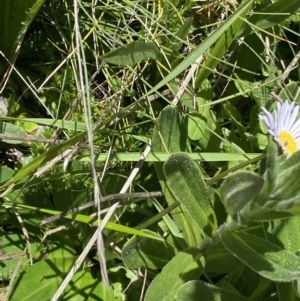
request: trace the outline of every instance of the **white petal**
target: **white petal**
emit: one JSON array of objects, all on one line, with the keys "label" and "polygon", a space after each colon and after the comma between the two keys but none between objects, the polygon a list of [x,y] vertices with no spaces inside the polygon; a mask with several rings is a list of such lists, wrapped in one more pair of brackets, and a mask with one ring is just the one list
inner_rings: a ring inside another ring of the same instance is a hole
[{"label": "white petal", "polygon": [[292,112],[289,120],[287,120],[287,128],[290,132],[291,130],[292,132],[293,126],[298,116],[299,111],[299,107],[300,106],[296,105],[293,110]]}]

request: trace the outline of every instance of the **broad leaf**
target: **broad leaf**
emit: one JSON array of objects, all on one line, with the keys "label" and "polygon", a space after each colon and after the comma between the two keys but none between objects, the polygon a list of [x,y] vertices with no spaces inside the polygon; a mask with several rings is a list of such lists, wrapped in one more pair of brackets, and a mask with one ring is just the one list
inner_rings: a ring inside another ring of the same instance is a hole
[{"label": "broad leaf", "polygon": [[[185,123],[176,108],[168,106],[162,110],[157,120],[157,124],[154,130],[152,141],[152,152],[164,152],[168,155],[174,152],[185,151],[190,152],[190,148],[187,142],[187,136]],[[177,238],[183,249],[189,246],[199,246],[201,242],[201,236],[202,232],[199,230],[194,221],[191,221],[189,215],[181,206],[173,210],[172,215],[180,232],[181,230],[185,241],[179,238]],[[163,163],[159,162],[154,164],[164,194],[169,206],[177,201],[168,184],[163,169]]]},{"label": "broad leaf", "polygon": [[209,236],[212,236],[216,229],[216,219],[210,201],[210,196],[209,191],[203,179],[200,169],[196,163],[188,157],[190,156],[183,153],[178,153],[170,156],[170,158],[165,162],[164,167],[165,175],[170,187],[176,198],[181,204],[200,229]]},{"label": "broad leaf", "polygon": [[203,268],[202,264],[200,260],[201,253],[199,249],[193,248],[190,248],[178,253],[162,270],[160,274],[157,275],[151,283],[146,293],[144,301],[173,301],[177,291],[180,286],[188,281],[198,279],[202,272]]},{"label": "broad leaf", "polygon": [[[163,268],[175,254],[173,248],[166,242],[162,241],[158,241],[143,237],[138,237],[134,236],[123,246],[122,253],[122,258],[124,263],[127,268],[132,269],[143,267],[155,270]],[[161,238],[158,234],[151,232],[152,235]]]},{"label": "broad leaf", "polygon": [[[14,135],[22,137],[28,137],[28,136],[25,130],[22,128],[16,125],[4,122],[0,122],[0,129],[1,133],[9,136],[10,135]],[[3,142],[11,144],[21,144],[24,142],[16,140],[2,139]]]},{"label": "broad leaf", "polygon": [[222,288],[217,287],[207,283],[200,281],[190,281],[180,287],[175,296],[175,301],[197,301],[201,300],[210,301],[248,301],[248,299],[238,294]]},{"label": "broad leaf", "polygon": [[246,204],[250,202],[254,197],[258,195],[263,185],[264,181],[259,175],[253,172],[241,170],[233,173],[229,174],[222,184],[220,188],[220,197],[225,206],[226,210],[230,215],[235,214],[242,210]]},{"label": "broad leaf", "polygon": [[[9,300],[14,301],[20,301],[43,300],[50,300],[61,283],[63,281],[64,277],[72,266],[76,259],[75,257],[68,257],[66,258],[54,258],[51,260],[48,259],[40,261],[36,263],[20,275],[16,282]],[[18,285],[21,281],[22,285]]]},{"label": "broad leaf", "polygon": [[297,295],[292,283],[276,283],[276,286],[278,298],[279,301],[300,301],[300,299]]},{"label": "broad leaf", "polygon": [[261,238],[242,232],[223,232],[220,236],[223,243],[227,249],[229,251],[251,269],[262,276],[275,281],[284,282],[288,282],[299,279],[300,275],[300,257],[299,257],[288,251]]}]

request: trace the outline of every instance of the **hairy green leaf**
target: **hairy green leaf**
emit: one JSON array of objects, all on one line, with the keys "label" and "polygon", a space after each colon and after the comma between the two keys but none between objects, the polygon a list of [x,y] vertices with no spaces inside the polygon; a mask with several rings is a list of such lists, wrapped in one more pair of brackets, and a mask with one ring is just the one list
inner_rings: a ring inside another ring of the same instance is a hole
[{"label": "hairy green leaf", "polygon": [[299,279],[300,275],[300,257],[299,257],[288,251],[261,238],[242,232],[223,232],[220,236],[222,242],[229,251],[251,269],[262,276],[277,282],[288,282]]},{"label": "hairy green leaf", "polygon": [[188,281],[198,279],[202,272],[203,268],[202,264],[200,260],[201,253],[199,249],[195,248],[190,248],[178,253],[174,258],[170,260],[168,264],[162,269],[161,273],[157,275],[151,283],[146,293],[144,301],[173,301],[175,296],[176,292],[180,286]]},{"label": "hairy green leaf", "polygon": [[[131,269],[135,269],[143,267],[153,269],[160,269],[164,267],[175,254],[173,249],[168,243],[164,241],[154,240],[148,238],[142,237],[133,237],[123,246],[122,253],[122,258],[124,263],[127,268]],[[161,237],[153,232],[147,231],[149,233],[154,236],[158,236],[161,240]]]},{"label": "hairy green leaf", "polygon": [[167,180],[172,191],[178,200],[201,230],[211,237],[216,229],[216,222],[215,215],[210,202],[210,195],[207,187],[204,181],[200,170],[197,164],[189,158],[189,156],[183,153],[178,153],[170,156],[170,158],[164,163],[164,172]]},{"label": "hairy green leaf", "polygon": [[240,170],[236,172],[229,174],[222,184],[220,188],[220,197],[225,206],[226,210],[230,215],[235,214],[242,210],[246,204],[250,202],[254,197],[258,195],[263,185],[264,181],[261,176],[253,172]]},{"label": "hairy green leaf", "polygon": [[217,287],[207,283],[200,281],[190,281],[180,287],[175,296],[175,301],[198,301],[201,295],[201,300],[210,301],[247,301],[248,299],[238,294],[222,288]]}]

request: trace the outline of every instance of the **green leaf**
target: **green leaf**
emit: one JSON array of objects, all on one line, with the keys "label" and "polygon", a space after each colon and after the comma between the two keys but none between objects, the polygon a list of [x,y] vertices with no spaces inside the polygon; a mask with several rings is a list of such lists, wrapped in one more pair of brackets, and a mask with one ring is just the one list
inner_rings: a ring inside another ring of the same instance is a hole
[{"label": "green leaf", "polygon": [[13,174],[14,176],[15,171],[6,166],[1,166],[0,171],[0,183],[6,182],[7,181],[12,178]]},{"label": "green leaf", "polygon": [[[139,237],[133,236],[130,240],[126,242],[122,249],[122,258],[124,263],[127,268],[131,269],[135,269],[139,268],[144,267],[155,270],[163,268],[171,259],[175,255],[174,250],[167,242],[149,239],[150,238]],[[149,233],[161,239],[159,235],[153,232],[147,231]]]},{"label": "green leaf", "polygon": [[[6,231],[0,230],[0,255],[8,256],[12,257],[7,259],[1,258],[0,267],[1,265],[0,273],[0,277],[1,281],[11,279],[14,270],[17,266],[19,262],[23,257],[23,262],[21,266],[21,270],[28,266],[28,259],[24,252],[26,245],[26,240],[24,236],[20,234],[12,233]],[[31,252],[35,252],[37,247],[35,242],[31,242]]]},{"label": "green leaf", "polygon": [[[300,217],[292,217],[287,219],[277,220],[268,223],[264,223],[264,227],[267,237],[268,241],[283,247],[287,250],[295,254],[299,254],[300,244],[300,239],[299,235],[300,231]],[[284,300],[282,296],[290,296],[286,299],[291,300],[300,300],[298,297],[300,297],[299,280],[294,280],[294,287],[291,283],[285,284],[277,284],[277,291],[279,295],[280,300]],[[295,290],[298,293],[296,298]]]},{"label": "green leaf", "polygon": [[274,169],[271,169],[269,173],[273,173],[276,177],[276,181],[272,185],[272,191],[270,191],[265,202],[262,207],[264,209],[281,212],[288,212],[295,215],[300,215],[300,184],[299,180],[300,172],[300,150],[288,158],[279,163],[278,168]]},{"label": "green leaf", "polygon": [[242,117],[238,110],[233,106],[229,103],[224,103],[224,105],[223,106],[227,114],[230,118],[233,123],[237,128],[240,132],[240,133],[244,133],[246,130],[246,128],[242,125],[241,120],[242,122]]},{"label": "green leaf", "polygon": [[276,186],[276,180],[278,176],[279,171],[278,170],[278,148],[274,141],[271,140],[268,145],[267,148],[266,170],[266,177],[265,184],[263,184],[267,187],[264,187],[266,192],[267,193],[271,194],[274,190]]},{"label": "green leaf", "polygon": [[300,239],[299,235],[300,231],[300,216],[295,216],[297,217],[292,217],[287,219],[281,220],[277,220],[270,222],[264,224],[265,232],[269,241],[279,246],[283,246],[287,251],[294,253],[298,252],[300,249]]},{"label": "green leaf", "polygon": [[[8,123],[4,122],[0,122],[0,130],[2,134],[11,135],[16,135],[22,137],[28,137],[28,136],[25,130],[20,127],[13,124]],[[2,139],[2,141],[11,144],[21,144],[24,142],[16,140]]]},{"label": "green leaf", "polygon": [[292,253],[275,245],[264,239],[242,232],[223,232],[220,236],[222,242],[229,251],[251,269],[262,276],[275,281],[284,282],[288,282],[299,279],[300,275],[300,258]]},{"label": "green leaf", "polygon": [[190,149],[187,141],[187,137],[184,119],[180,115],[177,109],[172,106],[166,106],[160,113],[158,118],[156,122],[156,126],[153,134],[152,141],[152,152],[163,152],[170,153],[182,151],[189,151]]},{"label": "green leaf", "polygon": [[[66,129],[76,131],[86,131],[86,124],[82,122],[78,122],[74,121],[57,119],[36,118],[22,118],[22,121],[27,122],[48,126],[58,127],[62,129]],[[15,121],[20,121],[20,118],[12,117],[0,116],[0,120]]]},{"label": "green leaf", "polygon": [[299,301],[300,299],[296,294],[293,286],[292,283],[276,283],[276,286],[278,298],[279,301]]},{"label": "green leaf", "polygon": [[91,270],[79,270],[74,276],[71,283],[72,287],[69,285],[64,292],[64,300],[81,301],[98,301],[102,300],[115,301],[121,300],[115,297],[115,292],[112,286],[106,287],[100,279],[100,277],[95,278],[95,273]]},{"label": "green leaf", "polygon": [[[13,301],[50,300],[61,283],[63,281],[64,277],[74,263],[76,259],[75,257],[68,257],[66,258],[54,258],[51,260],[48,259],[40,261],[36,263],[27,269],[25,273],[21,274],[17,279],[12,290],[12,293],[9,300]],[[70,285],[74,284],[71,280]]]},{"label": "green leaf", "polygon": [[[186,153],[192,160],[199,161],[213,162],[240,161],[247,161],[251,159],[255,159],[261,156],[261,153],[236,153],[238,152],[233,153],[227,152],[229,153],[211,152],[195,152],[193,153]],[[109,154],[103,153],[97,154],[96,160],[99,162],[104,162],[109,158],[110,161],[122,161],[126,162],[139,161],[141,156],[140,152],[131,152],[127,153],[115,153]],[[152,151],[148,156],[145,161],[150,162],[161,162],[161,163],[165,161],[169,158],[169,154],[165,152],[156,152]],[[90,156],[80,156],[80,162],[90,162]]]},{"label": "green leaf", "polygon": [[237,268],[240,264],[241,266],[243,264],[227,250],[222,243],[218,243],[218,244],[213,246],[209,248],[207,252],[205,252],[205,263],[206,261],[205,268],[208,272],[209,271],[217,273],[228,273],[233,270]]},{"label": "green leaf", "polygon": [[201,300],[210,301],[249,301],[247,298],[225,289],[214,286],[210,284],[199,281],[189,281],[189,282],[181,286],[178,290],[175,296],[175,301],[200,301],[199,297],[201,296]]},{"label": "green leaf", "polygon": [[[197,102],[197,113],[190,113],[188,117],[188,134],[190,139],[197,141],[202,150],[206,151],[210,150],[209,146],[213,145],[212,141],[217,140],[218,146],[220,143],[219,138],[216,137],[213,132],[217,129],[216,121],[216,117],[214,113],[210,108],[209,104],[212,100],[213,94],[211,86],[209,82],[206,80],[201,83],[200,91],[197,94],[196,100]],[[213,147],[211,150],[215,150],[217,148]]]},{"label": "green leaf", "polygon": [[[181,151],[185,151],[189,152],[190,148],[188,144],[185,124],[176,108],[167,105],[161,112],[157,120],[152,139],[152,152],[165,152],[166,156],[169,157],[169,153]],[[187,213],[180,206],[171,211],[179,231],[181,231],[185,241],[181,239],[177,238],[182,248],[186,248],[188,246],[199,246],[201,242],[201,233],[194,222],[189,222],[190,219]],[[170,206],[177,201],[168,184],[163,169],[163,162],[154,164],[165,198],[169,206]]]},{"label": "green leaf", "polygon": [[197,164],[189,158],[189,156],[183,153],[178,153],[170,156],[170,158],[164,163],[164,172],[170,187],[176,198],[182,205],[199,228],[205,232],[207,236],[212,236],[216,229],[216,220],[214,212],[211,206],[209,192],[205,182],[204,181],[200,170]]},{"label": "green leaf", "polygon": [[249,203],[259,193],[263,185],[264,181],[261,176],[253,172],[240,170],[236,172],[229,174],[222,184],[220,188],[220,197],[225,206],[227,213],[231,215],[235,214],[242,210],[248,202]]},{"label": "green leaf", "polygon": [[160,57],[160,53],[157,47],[153,42],[134,41],[129,44],[124,45],[100,57],[108,63],[124,66],[130,65],[130,66],[142,61],[150,59],[156,60]]},{"label": "green leaf", "polygon": [[179,253],[161,270],[163,271],[155,277],[148,288],[145,296],[144,301],[173,301],[175,296],[176,292],[180,286],[190,280],[198,279],[202,272],[203,268],[202,264],[200,260],[201,253],[199,249],[195,248],[189,248]]}]

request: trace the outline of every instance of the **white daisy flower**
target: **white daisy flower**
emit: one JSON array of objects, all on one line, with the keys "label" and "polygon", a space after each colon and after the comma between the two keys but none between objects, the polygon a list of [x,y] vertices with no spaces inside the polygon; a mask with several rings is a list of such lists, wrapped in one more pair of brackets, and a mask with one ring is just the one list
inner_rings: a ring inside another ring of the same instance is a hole
[{"label": "white daisy flower", "polygon": [[300,108],[295,102],[289,103],[286,101],[283,103],[277,102],[277,108],[272,115],[269,111],[262,107],[265,114],[263,115],[259,115],[259,119],[264,122],[268,129],[268,131],[274,138],[278,143],[283,150],[287,156],[291,156],[296,151],[300,150],[300,120],[298,117],[299,110]]}]

